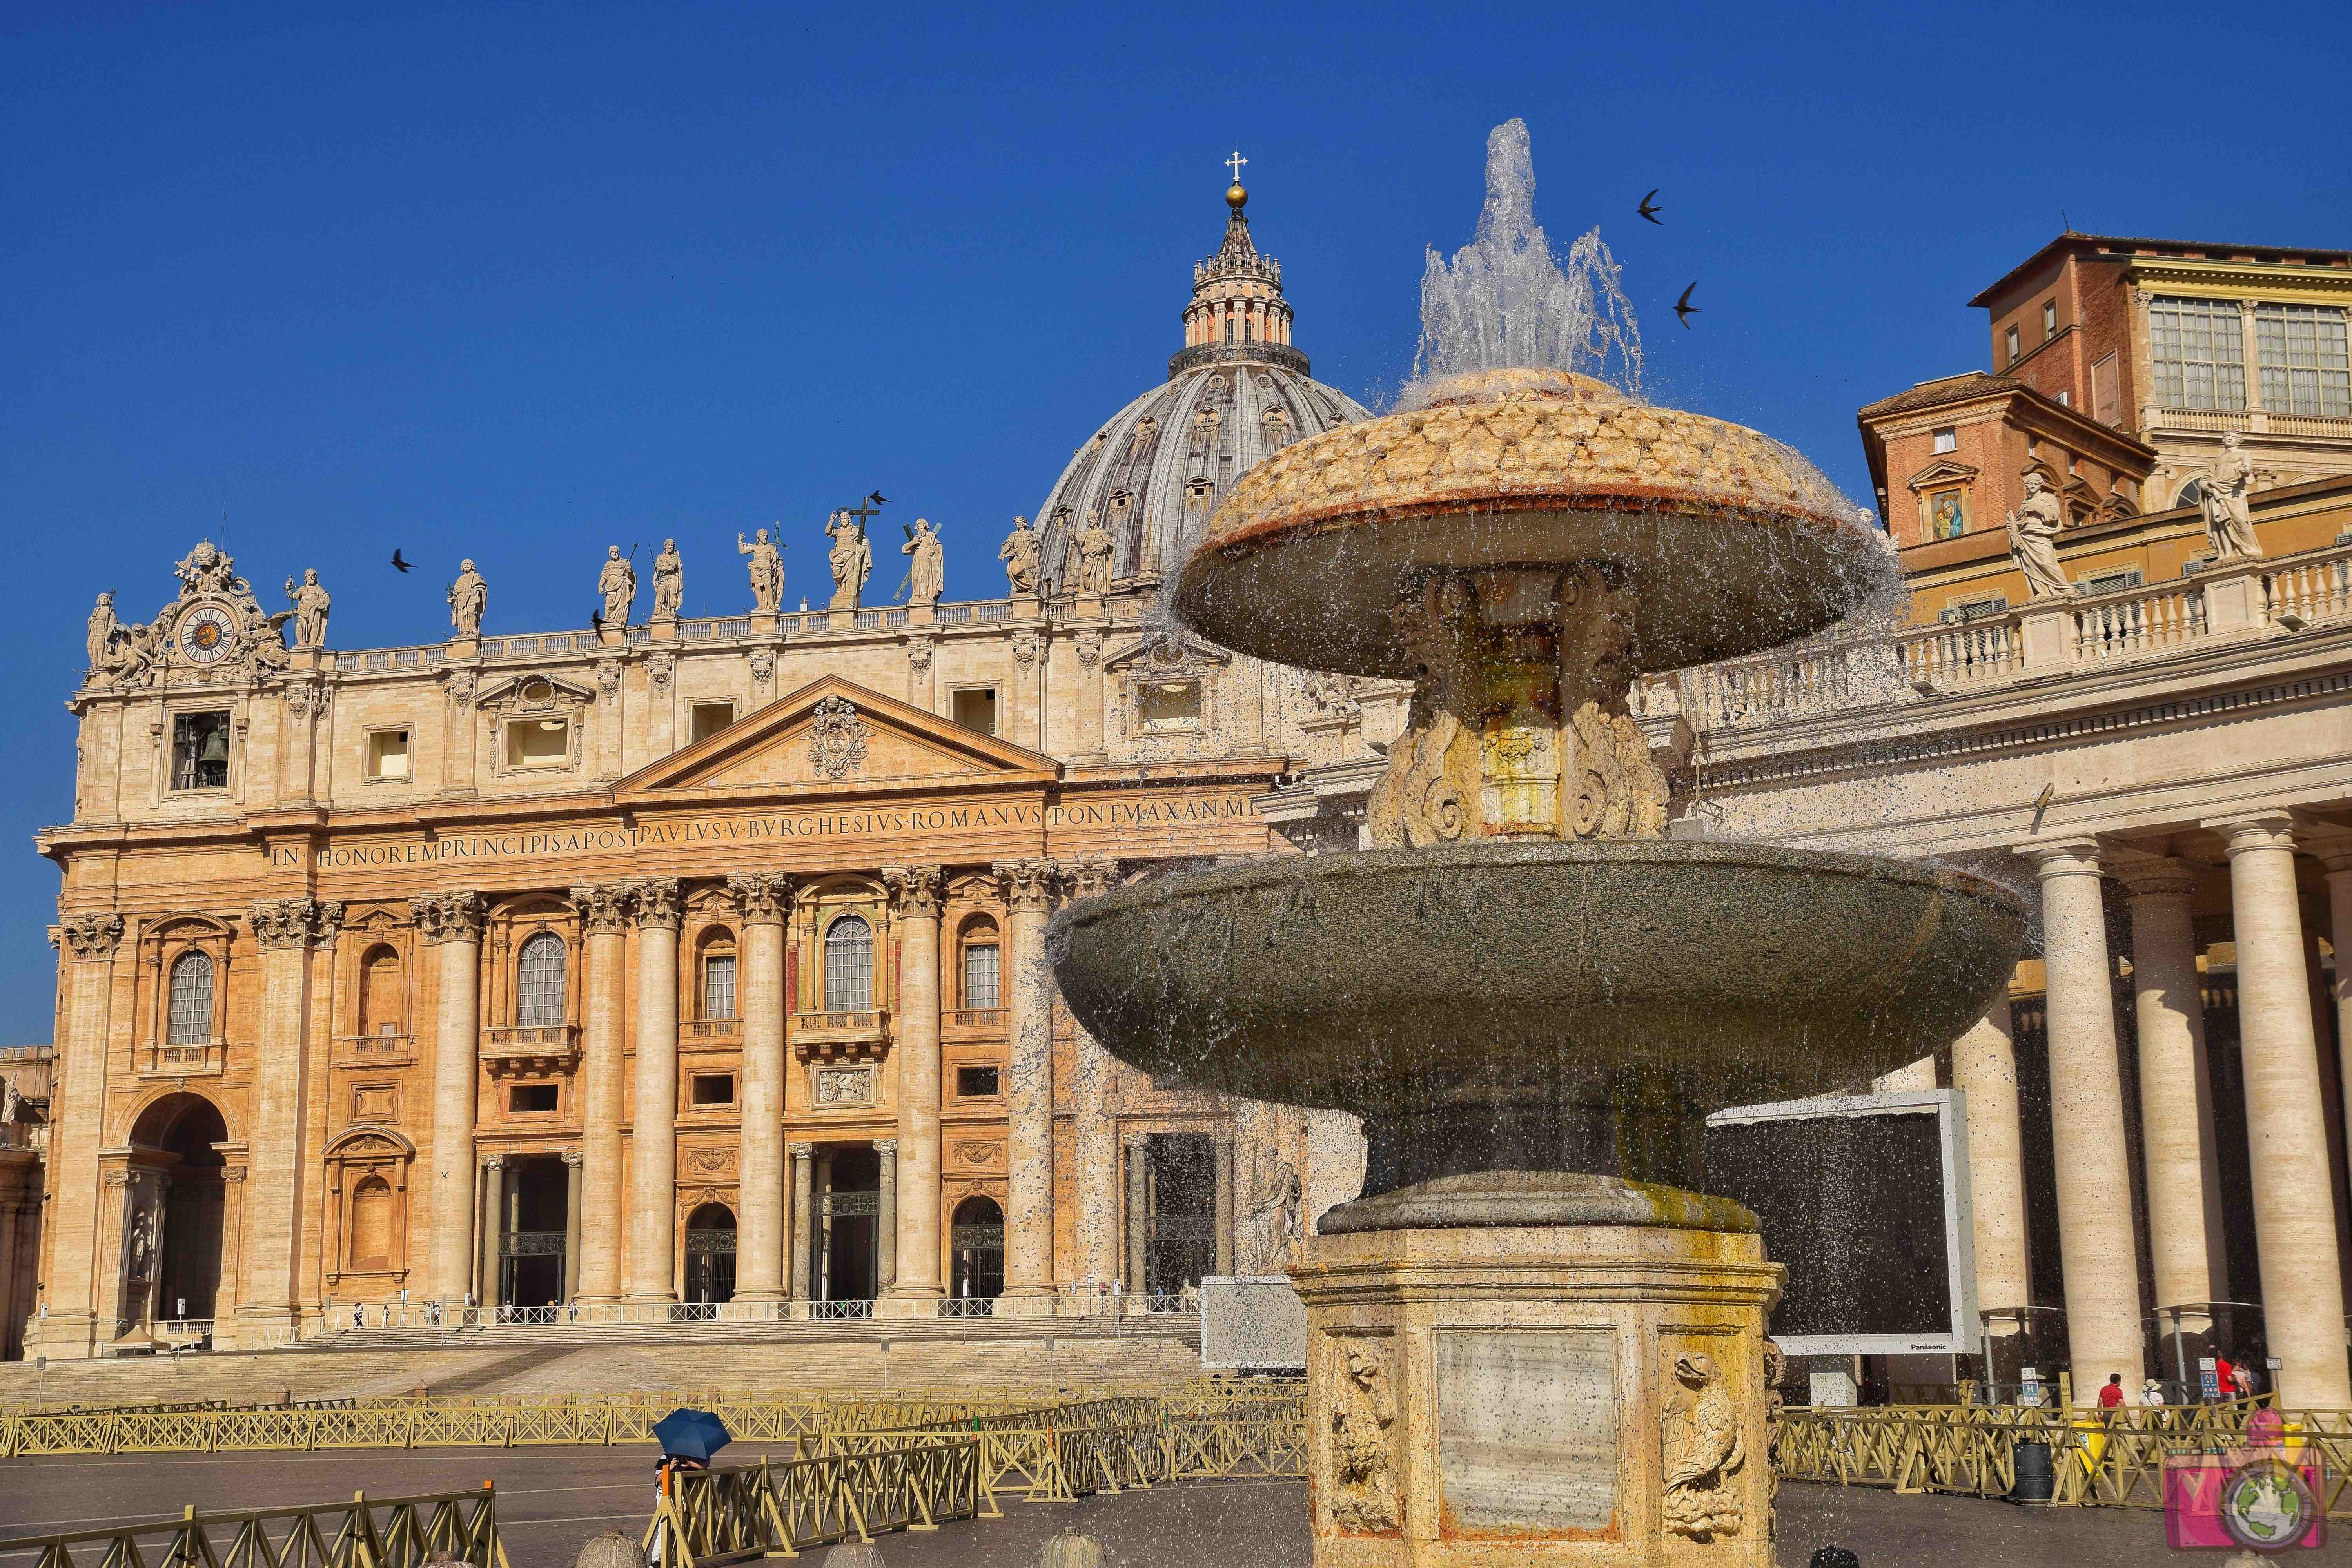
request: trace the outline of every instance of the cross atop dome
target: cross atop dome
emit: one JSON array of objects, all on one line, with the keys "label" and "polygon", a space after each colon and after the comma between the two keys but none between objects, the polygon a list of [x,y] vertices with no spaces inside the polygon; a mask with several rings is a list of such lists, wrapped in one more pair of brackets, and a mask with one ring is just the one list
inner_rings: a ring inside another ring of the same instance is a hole
[{"label": "cross atop dome", "polygon": [[1232,172],[1232,182],[1226,194],[1228,204],[1237,215],[1245,205],[1248,194],[1241,183],[1240,169],[1249,161],[1240,154],[1236,146],[1232,156],[1225,163]]},{"label": "cross atop dome", "polygon": [[1249,359],[1289,364],[1306,374],[1306,359],[1291,346],[1291,309],[1283,298],[1280,263],[1256,251],[1244,210],[1249,196],[1240,179],[1240,170],[1249,162],[1236,148],[1224,162],[1233,177],[1225,195],[1230,213],[1223,243],[1217,254],[1195,264],[1192,298],[1185,311],[1185,345],[1171,365],[1171,375],[1187,365],[1213,359]]}]

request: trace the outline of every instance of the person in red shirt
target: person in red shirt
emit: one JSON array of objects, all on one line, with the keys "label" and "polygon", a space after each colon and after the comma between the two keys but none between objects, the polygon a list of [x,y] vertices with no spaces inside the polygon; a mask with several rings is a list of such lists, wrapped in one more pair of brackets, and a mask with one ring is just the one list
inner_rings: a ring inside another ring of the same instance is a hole
[{"label": "person in red shirt", "polygon": [[2216,1373],[2219,1400],[2225,1402],[2233,1400],[2238,1397],[2235,1383],[2235,1366],[2226,1355],[2216,1354]]},{"label": "person in red shirt", "polygon": [[2125,1398],[2121,1373],[2116,1373],[2110,1374],[2107,1384],[2100,1388],[2097,1394],[2097,1403],[2103,1412],[2112,1412],[2121,1407]]}]

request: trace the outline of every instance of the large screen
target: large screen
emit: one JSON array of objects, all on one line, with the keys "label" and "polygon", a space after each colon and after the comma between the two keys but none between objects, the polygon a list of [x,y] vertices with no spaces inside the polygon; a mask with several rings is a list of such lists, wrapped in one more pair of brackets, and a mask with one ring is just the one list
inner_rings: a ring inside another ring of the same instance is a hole
[{"label": "large screen", "polygon": [[1708,1118],[1706,1187],[1748,1205],[1759,1218],[1769,1256],[1789,1269],[1783,1298],[1769,1320],[1772,1337],[1791,1355],[1967,1352],[1977,1336],[1965,1166],[1964,1105],[1956,1091],[1934,1090],[1736,1108]]}]

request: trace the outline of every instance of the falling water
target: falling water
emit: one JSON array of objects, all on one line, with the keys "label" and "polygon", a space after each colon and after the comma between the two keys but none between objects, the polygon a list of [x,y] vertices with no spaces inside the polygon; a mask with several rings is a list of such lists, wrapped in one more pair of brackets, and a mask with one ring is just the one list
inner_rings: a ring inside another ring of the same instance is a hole
[{"label": "falling water", "polygon": [[1401,406],[1416,405],[1416,391],[1437,380],[1469,373],[1512,368],[1554,369],[1594,375],[1638,395],[1644,362],[1633,308],[1619,287],[1620,268],[1595,226],[1570,246],[1565,268],[1556,260],[1533,212],[1534,177],[1528,132],[1523,121],[1515,118],[1495,128],[1487,140],[1486,195],[1473,242],[1456,252],[1450,266],[1433,247],[1428,250],[1421,299],[1422,329],[1412,384],[1405,389]]}]

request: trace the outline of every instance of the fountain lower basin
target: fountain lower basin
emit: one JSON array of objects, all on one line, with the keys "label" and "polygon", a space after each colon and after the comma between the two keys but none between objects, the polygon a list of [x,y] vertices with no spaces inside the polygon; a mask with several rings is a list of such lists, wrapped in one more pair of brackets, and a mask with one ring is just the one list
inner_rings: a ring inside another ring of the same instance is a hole
[{"label": "fountain lower basin", "polygon": [[1850,1088],[1944,1046],[1973,1022],[2012,970],[2027,929],[2023,901],[1997,883],[1916,862],[1735,842],[1497,842],[1260,862],[1172,876],[1074,905],[1058,917],[1049,943],[1060,988],[1076,1017],[1110,1052],[1139,1068],[1196,1087],[1361,1115],[1371,1147],[1367,1196],[1439,1177],[1493,1170],[1573,1171],[1681,1184],[1693,1181],[1699,1124],[1706,1110]]}]

